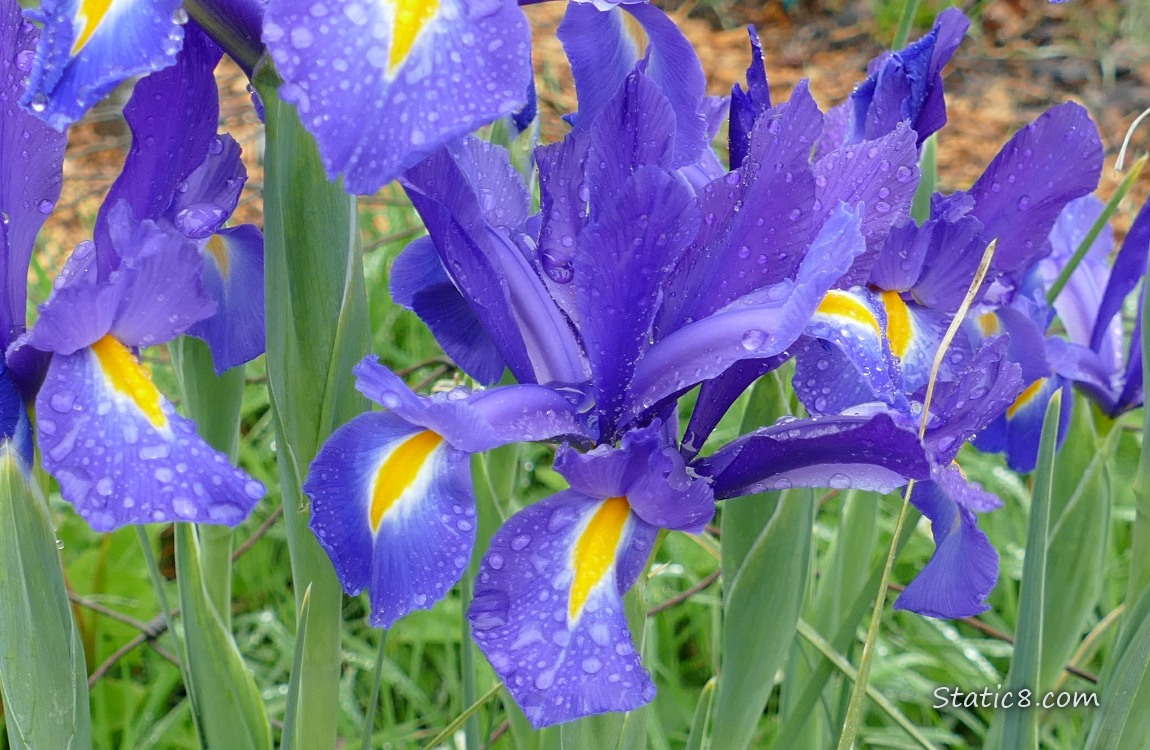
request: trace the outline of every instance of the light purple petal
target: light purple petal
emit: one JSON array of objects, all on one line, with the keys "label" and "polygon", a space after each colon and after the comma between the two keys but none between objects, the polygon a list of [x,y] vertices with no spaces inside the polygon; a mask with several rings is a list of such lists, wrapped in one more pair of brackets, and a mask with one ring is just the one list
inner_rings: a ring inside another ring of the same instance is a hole
[{"label": "light purple petal", "polygon": [[[521,108],[531,76],[529,28],[515,0],[441,0],[423,22],[414,21],[412,46],[405,51],[393,35],[395,5],[372,3],[317,3],[312,0],[271,0],[266,9],[263,36],[284,82],[279,96],[298,107],[303,124],[314,135],[329,177],[342,173],[349,192],[369,195],[449,141]],[[412,6],[414,14],[425,10]]]},{"label": "light purple petal", "polygon": [[80,118],[86,110],[109,94],[119,83],[133,76],[152,72],[172,65],[182,45],[185,28],[176,22],[181,0],[128,0],[116,4],[101,16],[78,22],[83,0],[46,0],[32,17],[44,24],[30,78],[28,89],[21,103],[59,131]]},{"label": "light purple petal", "polygon": [[[229,464],[227,458],[200,439],[191,421],[184,419],[150,383],[151,401],[121,387],[131,354],[121,343],[110,340],[105,344],[121,353],[119,367],[87,348],[70,355],[55,354],[37,401],[37,434],[43,465],[59,481],[62,495],[97,531],[107,531],[129,524],[181,521],[235,525],[241,522],[264,494],[263,486]],[[142,371],[136,377],[148,378]]]},{"label": "light purple petal", "polygon": [[[415,609],[429,609],[453,587],[468,564],[475,538],[476,518],[468,455],[451,447],[438,436],[421,430],[393,414],[366,413],[334,432],[313,461],[304,489],[312,502],[311,528],[331,558],[345,590],[353,595],[370,586],[371,625],[386,628]],[[409,481],[401,485],[397,475]]]},{"label": "light purple petal", "polygon": [[[611,564],[599,571],[579,559],[575,549],[588,526],[605,501],[567,490],[527,508],[510,518],[494,536],[475,585],[475,595],[468,614],[474,638],[534,727],[538,728],[602,712],[632,710],[652,700],[656,690],[633,645],[624,614],[622,596],[642,568],[633,559],[646,559],[657,531],[632,515],[615,532],[619,533]],[[601,574],[594,581],[582,606],[570,599],[579,564]]]}]

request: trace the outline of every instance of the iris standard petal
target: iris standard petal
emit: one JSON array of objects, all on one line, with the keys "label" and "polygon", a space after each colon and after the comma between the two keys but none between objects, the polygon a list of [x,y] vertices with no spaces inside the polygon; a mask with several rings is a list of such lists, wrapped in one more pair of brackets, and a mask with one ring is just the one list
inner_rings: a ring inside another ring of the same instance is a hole
[{"label": "iris standard petal", "polygon": [[349,192],[369,195],[449,141],[522,107],[531,76],[529,31],[524,15],[513,0],[470,2],[459,0],[317,3],[312,0],[271,0],[266,9],[263,36],[285,84],[279,90],[283,99],[297,105],[302,120],[316,140],[329,177],[342,173]]},{"label": "iris standard petal", "polygon": [[0,6],[0,151],[0,162],[5,166],[0,172],[0,248],[3,259],[0,270],[4,275],[0,288],[4,301],[0,306],[0,345],[4,348],[25,328],[28,267],[37,233],[59,198],[66,138],[19,107],[17,101],[24,91],[25,78],[32,63],[33,51],[38,34],[34,26],[21,18],[20,7],[14,0],[5,0]]},{"label": "iris standard petal", "polygon": [[634,647],[624,614],[622,595],[635,580],[650,550],[658,531],[633,515],[623,497],[601,499],[566,490],[514,514],[494,536],[475,585],[475,594],[468,614],[474,638],[536,729],[600,712],[633,710],[653,699],[656,690]]},{"label": "iris standard petal", "polygon": [[254,359],[265,351],[263,262],[264,237],[255,225],[242,225],[224,229],[202,241],[203,269],[201,278],[206,296],[215,302],[216,313],[189,326],[186,332],[207,342],[211,349],[214,369],[218,375],[231,368]]},{"label": "iris standard petal", "polygon": [[621,413],[626,390],[637,360],[650,344],[655,319],[668,269],[676,262],[698,230],[700,222],[695,202],[687,187],[670,174],[652,166],[641,166],[628,178],[614,201],[596,212],[593,222],[580,233],[573,260],[580,335],[591,369],[591,383],[605,432],[612,430]]},{"label": "iris standard petal", "polygon": [[762,359],[780,353],[795,341],[807,324],[825,293],[864,248],[858,213],[842,206],[815,239],[802,263],[795,282],[786,281],[749,294],[715,313],[682,327],[655,343],[638,363],[627,397],[626,415],[635,416],[669,396],[720,374],[736,362],[748,359]]},{"label": "iris standard petal", "polygon": [[1068,202],[1090,192],[1097,186],[1102,164],[1103,149],[1097,129],[1083,107],[1073,102],[1051,108],[1013,136],[969,191],[975,202],[972,215],[983,223],[986,243],[995,237],[998,241],[988,281],[1005,274],[1013,279],[1049,250],[1046,239],[1059,214]]},{"label": "iris standard petal", "polygon": [[217,86],[213,72],[222,55],[220,49],[194,24],[189,24],[183,48],[171,67],[141,79],[124,109],[124,115],[132,132],[132,143],[122,171],[110,189],[98,215],[94,235],[102,263],[113,269],[117,265],[108,242],[109,213],[121,202],[127,203],[134,219],[175,219],[168,212],[180,186],[187,187],[186,181],[204,160],[218,127],[219,111]]},{"label": "iris standard petal", "polygon": [[751,49],[751,62],[746,71],[747,87],[745,91],[737,82],[732,88],[729,123],[729,157],[732,170],[737,169],[741,166],[749,151],[751,135],[755,122],[771,108],[771,97],[764,64],[762,46],[757,32],[753,25],[748,27]]},{"label": "iris standard petal", "polygon": [[163,69],[173,64],[182,44],[185,28],[178,22],[187,16],[179,14],[180,0],[46,0],[31,17],[44,24],[27,90],[20,102],[59,131],[80,118],[87,109],[110,93],[119,83],[133,76]]},{"label": "iris standard petal", "polygon": [[265,492],[262,485],[228,463],[227,458],[200,439],[191,422],[181,417],[151,382],[150,375],[123,343],[108,335],[89,347],[69,355],[55,354],[37,400],[37,432],[43,466],[58,479],[62,494],[97,532],[111,530],[127,524],[180,521],[236,525],[246,517]]},{"label": "iris standard petal", "polygon": [[828,217],[841,202],[848,205],[863,204],[862,232],[867,242],[867,251],[855,261],[850,272],[838,283],[843,288],[865,283],[885,239],[892,227],[908,220],[912,200],[919,181],[914,131],[901,122],[891,132],[876,139],[843,147],[824,156],[813,165],[816,182],[816,216]]},{"label": "iris standard petal", "polygon": [[1131,226],[1115,259],[1097,314],[1095,326],[1090,339],[1091,348],[1100,351],[1111,321],[1120,311],[1124,300],[1144,276],[1147,264],[1147,256],[1150,251],[1150,200],[1143,205]]},{"label": "iris standard petal", "polygon": [[916,483],[910,501],[930,520],[937,551],[896,600],[893,607],[936,618],[958,618],[976,615],[989,609],[985,601],[996,581],[998,569],[998,555],[986,536],[978,527],[974,513],[958,502],[937,482]]},{"label": "iris standard petal", "polygon": [[455,449],[437,433],[414,426],[395,414],[372,413],[361,415],[337,430],[321,449],[312,464],[304,490],[312,502],[311,528],[332,560],[345,590],[352,595],[369,586],[371,603],[370,624],[385,628],[415,609],[430,608],[456,584],[469,560],[475,537],[475,510],[468,455]]}]

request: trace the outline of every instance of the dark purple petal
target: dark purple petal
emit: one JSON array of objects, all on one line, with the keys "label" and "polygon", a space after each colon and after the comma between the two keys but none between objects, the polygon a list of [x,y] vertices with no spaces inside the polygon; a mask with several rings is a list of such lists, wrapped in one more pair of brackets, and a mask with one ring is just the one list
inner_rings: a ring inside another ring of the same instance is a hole
[{"label": "dark purple petal", "polygon": [[732,89],[730,111],[729,134],[729,153],[731,169],[736,169],[741,166],[749,150],[751,133],[757,119],[771,109],[771,98],[763,58],[762,48],[757,31],[753,25],[747,27],[750,38],[752,60],[746,72],[747,87],[745,91],[736,83]]},{"label": "dark purple petal", "polygon": [[1150,201],[1144,204],[1133,222],[1120,250],[1114,261],[1109,280],[1098,309],[1095,326],[1090,343],[1092,348],[1099,351],[1111,321],[1120,311],[1124,300],[1144,276],[1147,268],[1147,256],[1150,251]]},{"label": "dark purple petal", "polygon": [[[187,188],[187,181],[204,160],[218,128],[219,113],[218,92],[213,72],[222,55],[220,49],[194,24],[189,24],[183,48],[173,66],[140,80],[123,112],[133,134],[132,145],[122,171],[113,184],[98,214],[95,238],[102,265],[110,269],[117,265],[108,242],[110,213],[121,201],[129,205],[133,219],[175,219],[168,211],[181,187]],[[108,272],[101,269],[102,278]]]},{"label": "dark purple petal", "polygon": [[229,464],[226,456],[210,447],[197,435],[193,424],[179,415],[150,382],[149,376],[123,344],[108,336],[93,347],[69,355],[55,354],[36,402],[38,442],[44,467],[58,479],[62,494],[96,531],[107,531],[129,524],[181,521],[235,525],[241,522],[264,494],[263,486]]},{"label": "dark purple petal", "polygon": [[602,445],[583,455],[565,445],[557,454],[554,467],[570,484],[573,490],[594,497],[624,496],[637,516],[651,526],[700,533],[714,515],[714,500],[707,483],[688,475],[683,459],[675,448],[664,424],[656,423],[645,428],[630,431],[624,435],[619,448]]},{"label": "dark purple petal", "polygon": [[925,482],[916,485],[910,498],[914,505],[930,519],[936,546],[935,554],[894,603],[895,608],[937,618],[958,618],[976,615],[987,610],[986,598],[993,588],[998,572],[998,555],[984,533],[978,527],[975,515],[951,496],[937,482]]},{"label": "dark purple petal", "polygon": [[930,476],[930,464],[912,426],[897,424],[888,413],[880,412],[871,416],[843,416],[785,420],[742,437],[721,448],[711,456],[696,462],[695,467],[700,474],[711,478],[715,498],[724,499],[767,490],[804,486],[815,487],[853,488],[889,492],[910,479],[924,479]]},{"label": "dark purple petal", "polygon": [[468,616],[477,643],[536,729],[600,712],[633,710],[652,700],[656,690],[633,645],[624,614],[622,596],[638,574],[656,536],[656,530],[628,512],[620,516],[618,500],[603,500],[567,490],[516,513],[496,534],[482,564]]},{"label": "dark purple petal", "polygon": [[655,343],[638,363],[627,397],[626,414],[634,416],[653,406],[667,396],[700,382],[716,377],[737,361],[768,358],[787,349],[803,331],[826,291],[841,275],[864,247],[858,214],[843,207],[822,229],[804,258],[795,281],[785,281],[747,295],[715,313],[682,327]]},{"label": "dark purple petal", "polygon": [[432,432],[422,431],[393,414],[363,413],[333,433],[313,462],[304,490],[312,502],[311,528],[330,557],[346,592],[353,595],[370,586],[371,625],[386,628],[415,609],[428,609],[445,596],[461,576],[468,563],[475,538],[475,506],[468,455],[453,448]]},{"label": "dark purple petal", "polygon": [[214,135],[209,139],[205,150],[206,158],[184,181],[176,185],[174,198],[164,216],[186,235],[194,239],[202,239],[217,233],[236,207],[248,174],[240,158],[241,150],[239,144],[229,135]]},{"label": "dark purple petal", "polygon": [[422,237],[408,244],[393,263],[389,276],[390,290],[394,301],[417,314],[428,327],[444,351],[469,375],[482,385],[491,385],[499,380],[506,365],[498,348],[467,301],[452,282],[442,264],[434,243],[430,237]]},{"label": "dark purple petal", "polygon": [[846,288],[866,282],[884,241],[891,228],[908,220],[911,205],[920,177],[915,146],[915,134],[907,125],[900,123],[891,132],[876,139],[842,147],[820,159],[813,167],[816,178],[816,216],[825,217],[835,210],[840,202],[852,205],[861,202],[864,206],[862,231],[867,243],[867,252],[855,261],[850,273],[839,283],[839,288]]},{"label": "dark purple petal", "polygon": [[3,257],[0,270],[4,275],[0,291],[4,295],[0,304],[0,344],[5,348],[25,329],[28,267],[37,233],[59,198],[66,137],[18,107],[17,101],[24,91],[24,81],[31,63],[38,32],[32,24],[22,20],[17,2],[5,2],[0,11],[0,164],[4,165],[0,173],[0,247]]},{"label": "dark purple petal", "polygon": [[802,81],[789,101],[767,112],[755,125],[746,162],[742,167],[705,187],[698,195],[699,211],[703,219],[702,229],[672,276],[658,327],[661,336],[678,328],[687,320],[701,318],[750,292],[792,278],[820,226],[814,218],[815,186],[809,163],[810,148],[821,127],[821,114]]},{"label": "dark purple petal", "polygon": [[1089,193],[1097,186],[1102,164],[1103,150],[1097,129],[1083,107],[1074,103],[1067,103],[1052,108],[1017,133],[998,154],[969,192],[976,204],[971,214],[984,224],[984,240],[997,238],[998,242],[988,282],[1001,274],[1014,278],[1049,251],[1047,237],[1059,214],[1068,202]]},{"label": "dark purple petal", "polygon": [[693,197],[682,183],[658,168],[643,166],[626,180],[614,201],[598,210],[592,223],[580,233],[573,261],[580,335],[592,371],[592,384],[599,414],[608,421],[603,430],[612,430],[622,408],[625,392],[638,356],[647,349],[668,269],[676,262],[698,229],[699,219]]},{"label": "dark purple petal", "polygon": [[522,107],[531,76],[529,28],[514,0],[479,2],[441,0],[437,4],[403,6],[408,15],[402,24],[406,36],[395,33],[395,5],[367,3],[317,3],[312,0],[271,0],[266,9],[263,36],[284,82],[279,96],[297,105],[303,123],[315,137],[329,177],[343,173],[348,192],[369,195],[449,141]]},{"label": "dark purple petal", "polygon": [[211,348],[214,368],[218,374],[254,359],[265,351],[263,254],[264,242],[262,232],[252,224],[223,230],[207,239],[202,250],[205,260],[201,277],[206,295],[216,303],[216,314],[195,323],[187,330],[188,334],[203,339]]},{"label": "dark purple petal", "polygon": [[703,383],[682,440],[682,453],[688,460],[697,455],[716,426],[742,393],[758,378],[780,366],[792,356],[789,350],[772,358],[761,360],[745,360],[737,363],[719,376]]},{"label": "dark purple petal", "polygon": [[490,202],[481,195],[487,180],[473,155],[479,153],[484,161],[496,157],[506,163],[506,152],[469,139],[457,148],[441,150],[405,175],[405,188],[428,228],[448,272],[468,301],[519,381],[570,384],[584,381],[587,368],[573,331],[530,262],[508,234],[491,226]]},{"label": "dark purple petal", "polygon": [[59,131],[80,118],[87,109],[110,93],[118,84],[130,77],[163,69],[173,64],[184,39],[184,27],[178,23],[180,0],[157,0],[105,6],[103,14],[93,10],[94,18],[86,18],[83,0],[46,0],[31,17],[45,24],[31,71],[29,85],[21,103]]},{"label": "dark purple petal", "polygon": [[946,123],[946,116],[941,72],[960,44],[971,22],[959,10],[950,8],[940,13],[929,33],[904,49],[874,61],[870,64],[871,76],[850,95],[854,110],[848,142],[855,143],[891,132],[900,122],[907,121],[916,132],[919,145]]},{"label": "dark purple petal", "polygon": [[1009,342],[1007,337],[998,337],[983,344],[963,369],[950,375],[942,372],[936,382],[930,407],[931,417],[923,440],[934,459],[940,463],[948,463],[956,455],[962,444],[980,432],[1011,404],[1023,389],[1020,367],[1007,359],[1006,352]]},{"label": "dark purple petal", "polygon": [[27,468],[32,467],[34,459],[31,427],[21,391],[16,382],[11,371],[4,364],[0,356],[0,444],[10,440]]}]

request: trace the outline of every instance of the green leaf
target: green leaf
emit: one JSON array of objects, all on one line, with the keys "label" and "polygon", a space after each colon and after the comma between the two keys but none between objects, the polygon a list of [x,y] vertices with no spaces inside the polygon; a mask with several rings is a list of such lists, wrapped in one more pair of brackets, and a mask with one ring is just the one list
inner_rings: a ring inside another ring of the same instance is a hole
[{"label": "green leaf", "polygon": [[1052,499],[1052,526],[1050,531],[1046,573],[1047,587],[1058,595],[1047,597],[1044,603],[1042,664],[1038,685],[1044,690],[1053,686],[1079,644],[1080,638],[1097,604],[1108,565],[1108,547],[1106,542],[1110,524],[1111,496],[1105,467],[1116,448],[1120,430],[1113,428],[1101,443],[1094,431],[1091,404],[1079,395],[1070,428],[1058,454],[1053,485],[1056,491]]},{"label": "green leaf", "polygon": [[258,688],[228,629],[222,621],[206,589],[201,567],[199,546],[192,525],[180,523],[175,528],[176,562],[184,637],[189,695],[207,748],[243,747],[258,750],[272,747],[270,727]]},{"label": "green leaf", "polygon": [[[724,582],[724,609],[722,627],[722,664],[718,677],[713,740],[713,747],[737,749],[749,746],[774,685],[774,677],[782,665],[793,640],[807,583],[815,501],[810,490],[790,490],[780,494],[776,511],[751,548],[734,578]],[[730,501],[724,512],[724,535],[728,527],[726,514],[737,504],[761,502],[757,496]]]},{"label": "green leaf", "polygon": [[921,173],[920,181],[913,199],[911,215],[915,222],[921,226],[929,217],[931,197],[937,184],[937,148],[936,137],[932,135],[924,142],[919,164]]},{"label": "green leaf", "polygon": [[[1019,602],[1019,614],[1012,661],[1005,689],[1016,694],[1022,690],[1038,691],[1044,639],[1044,622],[1052,497],[1054,493],[1055,459],[1063,393],[1057,390],[1049,402],[1045,413],[1032,495]],[[1001,747],[1011,750],[1027,750],[1038,747],[1040,711],[1018,711],[997,712],[995,725],[1001,724]],[[997,737],[996,726],[992,726],[992,738]]]},{"label": "green leaf", "polygon": [[86,669],[83,648],[74,621],[46,502],[39,489],[25,478],[19,456],[7,440],[0,447],[0,689],[11,750],[84,750],[92,746]]},{"label": "green leaf", "polygon": [[279,78],[267,63],[258,68],[254,82],[265,108],[265,244],[266,358],[270,397],[276,426],[277,456],[297,608],[302,610],[302,592],[311,589],[310,614],[299,662],[298,686],[295,747],[311,750],[328,750],[336,746],[340,691],[342,590],[332,565],[307,526],[308,506],[301,487],[308,466],[331,431],[367,408],[367,402],[355,389],[352,368],[370,349],[369,320],[355,198],[344,193],[341,181],[329,182],[314,142],[301,124],[296,109],[278,97]]},{"label": "green leaf", "polygon": [[1146,747],[1146,739],[1150,732],[1150,711],[1146,710],[1150,702],[1150,588],[1142,594],[1128,614],[1124,637],[1120,638],[1113,652],[1118,660],[1105,683],[1100,702],[1101,709],[1087,739],[1086,750],[1140,750]]},{"label": "green leaf", "polygon": [[692,722],[688,739],[685,750],[708,750],[711,746],[709,732],[711,721],[716,680],[713,676],[705,685],[699,696]]}]

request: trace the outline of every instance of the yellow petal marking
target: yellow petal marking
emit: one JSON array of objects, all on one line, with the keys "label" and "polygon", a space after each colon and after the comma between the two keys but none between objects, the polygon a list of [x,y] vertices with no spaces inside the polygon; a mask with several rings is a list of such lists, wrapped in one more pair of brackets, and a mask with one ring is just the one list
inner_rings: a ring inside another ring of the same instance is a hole
[{"label": "yellow petal marking", "polygon": [[1039,378],[1032,383],[1021,393],[1007,410],[1007,418],[1012,419],[1017,411],[1021,409],[1034,399],[1041,390],[1047,378]]},{"label": "yellow petal marking", "polygon": [[93,344],[91,348],[95,355],[107,381],[115,391],[132,401],[154,427],[167,428],[168,420],[161,407],[161,395],[153,383],[150,370],[145,366],[138,362],[129,349],[109,334]]},{"label": "yellow petal marking", "polygon": [[887,337],[889,341],[892,353],[901,359],[905,357],[910,345],[913,335],[913,329],[909,309],[899,293],[894,291],[883,291],[881,298],[887,317]]},{"label": "yellow petal marking", "polygon": [[574,620],[580,615],[592,590],[613,569],[623,532],[630,515],[630,506],[625,497],[618,496],[605,499],[580,535],[575,545],[572,562],[575,573],[569,596],[569,619]]},{"label": "yellow petal marking", "polygon": [[81,0],[74,24],[74,41],[70,55],[75,56],[86,45],[101,23],[112,5],[112,0]]},{"label": "yellow petal marking", "polygon": [[219,235],[213,234],[207,242],[206,248],[215,261],[222,277],[227,280],[230,270],[230,257],[226,245]]},{"label": "yellow petal marking", "polygon": [[377,531],[386,513],[415,481],[420,471],[434,450],[443,442],[443,438],[435,432],[424,430],[406,439],[389,454],[376,471],[372,486],[372,495],[369,513],[372,530]]},{"label": "yellow petal marking", "polygon": [[977,324],[983,337],[987,337],[998,334],[1001,330],[999,320],[996,314],[992,312],[981,314],[976,320]]},{"label": "yellow petal marking", "polygon": [[393,76],[409,55],[420,33],[439,10],[439,0],[389,0],[395,12],[395,16],[389,62],[389,75]]},{"label": "yellow petal marking", "polygon": [[815,313],[831,316],[845,318],[868,327],[878,336],[882,335],[878,322],[873,312],[855,297],[849,293],[838,290],[831,290],[826,294]]}]

